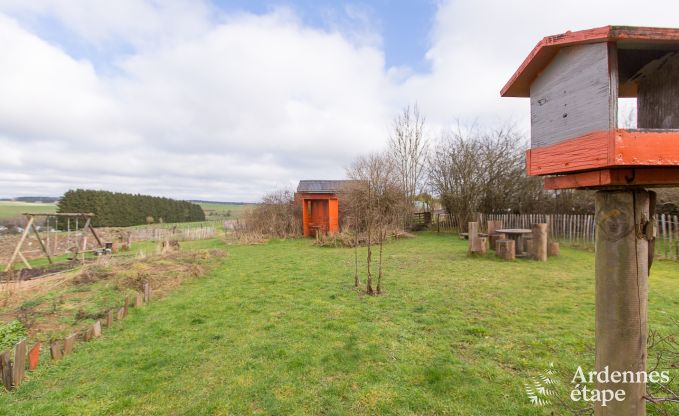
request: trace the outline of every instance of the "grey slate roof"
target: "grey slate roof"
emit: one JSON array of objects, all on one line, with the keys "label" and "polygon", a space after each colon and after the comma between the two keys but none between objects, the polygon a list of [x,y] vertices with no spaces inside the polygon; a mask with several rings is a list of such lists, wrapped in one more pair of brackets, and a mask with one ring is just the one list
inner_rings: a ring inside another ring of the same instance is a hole
[{"label": "grey slate roof", "polygon": [[301,180],[297,188],[297,192],[312,193],[336,193],[344,183],[349,181],[341,180]]}]

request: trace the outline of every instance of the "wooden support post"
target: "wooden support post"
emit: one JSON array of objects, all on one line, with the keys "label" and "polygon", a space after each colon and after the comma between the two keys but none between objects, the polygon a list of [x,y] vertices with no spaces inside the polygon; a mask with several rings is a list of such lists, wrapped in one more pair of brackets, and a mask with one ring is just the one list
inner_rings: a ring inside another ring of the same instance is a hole
[{"label": "wooden support post", "polygon": [[150,285],[147,281],[143,286],[144,300],[145,303],[149,303],[150,301]]},{"label": "wooden support post", "polygon": [[26,341],[27,340],[23,339],[15,345],[14,352],[14,361],[12,367],[12,385],[17,388],[22,382],[24,378],[25,371],[26,357]]},{"label": "wooden support post", "polygon": [[34,221],[34,218],[31,216],[28,221],[28,223],[21,236],[19,241],[15,247],[14,251],[4,271],[7,272],[12,268],[16,259],[27,236]]},{"label": "wooden support post", "polygon": [[[646,222],[650,220],[650,196],[646,190],[604,190],[596,192],[595,205],[597,233],[596,238],[596,320],[596,371],[631,371],[635,373],[646,370],[648,279],[648,241],[644,235]],[[624,390],[625,401],[610,401],[604,408],[599,401],[595,405],[595,416],[641,416],[646,414],[645,383],[597,383],[597,389]]]},{"label": "wooden support post", "polygon": [[32,267],[20,250],[17,254],[18,254],[18,256],[24,264],[25,265],[27,269],[31,270],[32,268]]},{"label": "wooden support post", "polygon": [[547,225],[548,224],[544,223],[539,224],[532,224],[532,247],[531,254],[534,260],[541,261],[547,261],[547,239],[548,241]]},{"label": "wooden support post", "polygon": [[125,318],[125,309],[126,308],[122,307],[117,311],[116,318],[117,320],[121,320]]},{"label": "wooden support post", "polygon": [[141,307],[143,303],[143,294],[140,292],[138,292],[135,297],[134,303],[134,307],[137,308],[137,307]]},{"label": "wooden support post", "polygon": [[8,350],[4,352],[0,353],[0,377],[3,385],[7,390],[11,390],[12,386],[12,367],[10,359],[10,354]]},{"label": "wooden support post", "polygon": [[49,251],[41,237],[36,227],[34,221],[32,224],[31,222],[31,227],[37,239],[42,250],[46,256],[50,264],[53,264],[53,261],[49,253]]}]

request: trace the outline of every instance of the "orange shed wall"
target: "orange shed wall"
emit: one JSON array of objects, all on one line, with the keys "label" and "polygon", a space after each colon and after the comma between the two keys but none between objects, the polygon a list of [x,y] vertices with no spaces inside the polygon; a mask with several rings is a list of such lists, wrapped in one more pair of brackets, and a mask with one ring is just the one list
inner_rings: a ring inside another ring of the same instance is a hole
[{"label": "orange shed wall", "polygon": [[[336,194],[318,194],[296,193],[296,199],[302,207],[303,233],[306,236],[314,236],[314,231],[311,224],[320,220],[319,215],[323,217],[324,227],[330,235],[339,232],[339,202]],[[316,209],[311,208],[313,212],[309,213],[309,201],[327,201],[327,205],[322,204],[316,205]],[[318,213],[319,209],[322,212]]]}]

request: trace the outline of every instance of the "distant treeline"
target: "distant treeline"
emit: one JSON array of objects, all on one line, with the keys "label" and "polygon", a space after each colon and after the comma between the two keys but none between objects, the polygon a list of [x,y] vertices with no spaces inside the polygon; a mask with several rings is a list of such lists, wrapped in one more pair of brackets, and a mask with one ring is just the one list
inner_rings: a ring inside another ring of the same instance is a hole
[{"label": "distant treeline", "polygon": [[74,212],[95,214],[93,225],[98,227],[107,226],[121,227],[163,222],[169,223],[178,222],[184,222],[205,221],[205,215],[201,207],[194,203],[166,198],[134,194],[117,193],[106,191],[85,190],[79,189],[66,192],[59,202],[57,212],[62,213]]}]

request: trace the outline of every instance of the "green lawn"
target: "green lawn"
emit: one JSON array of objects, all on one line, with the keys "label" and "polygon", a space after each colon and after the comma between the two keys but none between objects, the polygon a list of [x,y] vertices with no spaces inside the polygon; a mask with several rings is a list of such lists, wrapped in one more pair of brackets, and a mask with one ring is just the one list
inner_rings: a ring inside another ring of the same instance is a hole
[{"label": "green lawn", "polygon": [[[467,258],[466,243],[450,235],[423,234],[386,246],[385,295],[366,297],[352,288],[353,250],[314,247],[310,240],[275,241],[259,246],[230,246],[219,268],[207,276],[184,284],[173,293],[143,309],[133,309],[129,318],[106,331],[102,339],[78,345],[74,355],[29,374],[29,381],[12,394],[0,394],[0,413],[15,415],[89,415],[328,414],[336,415],[409,414],[489,415],[544,415],[555,409],[530,406],[523,385],[553,362],[558,371],[571,375],[578,365],[593,370],[594,296],[592,253],[563,248],[561,257],[542,264],[525,260],[508,263],[489,258]],[[668,333],[679,314],[679,263],[657,261],[650,277],[650,327]],[[216,239],[204,245],[222,245]]]},{"label": "green lawn", "polygon": [[0,201],[0,220],[5,220],[17,217],[24,213],[52,213],[56,212],[56,204],[50,203],[33,203],[10,201]]}]

